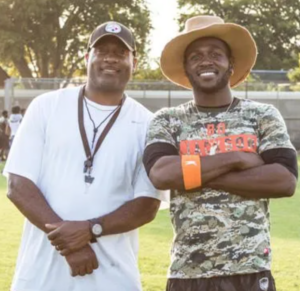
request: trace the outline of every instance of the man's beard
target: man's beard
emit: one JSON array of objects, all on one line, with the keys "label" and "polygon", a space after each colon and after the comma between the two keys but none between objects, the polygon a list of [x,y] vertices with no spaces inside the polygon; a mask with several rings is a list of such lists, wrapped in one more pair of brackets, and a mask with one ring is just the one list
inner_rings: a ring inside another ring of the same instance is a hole
[{"label": "man's beard", "polygon": [[94,91],[96,92],[111,93],[115,93],[124,91],[127,84],[130,81],[132,73],[130,69],[131,68],[125,69],[123,69],[122,73],[115,76],[106,76],[97,69],[99,68],[91,67],[88,71],[88,76],[89,88]]},{"label": "man's beard", "polygon": [[96,75],[92,75],[91,77],[90,75],[90,86],[93,91],[98,92],[111,93],[123,91],[126,85],[125,83],[124,85],[117,81],[120,81],[118,80],[112,80],[114,79],[108,80],[103,80],[105,79],[99,80]]},{"label": "man's beard", "polygon": [[106,82],[102,81],[101,83],[97,82],[92,82],[92,86],[94,91],[98,92],[111,93],[121,91],[114,83],[110,82]]},{"label": "man's beard", "polygon": [[210,94],[215,93],[226,87],[228,85],[231,75],[231,71],[229,67],[228,69],[224,74],[220,80],[218,80],[215,86],[207,88],[206,87],[202,87],[197,79],[194,78],[192,74],[191,74],[186,71],[186,74],[194,90],[198,92],[201,92]]}]

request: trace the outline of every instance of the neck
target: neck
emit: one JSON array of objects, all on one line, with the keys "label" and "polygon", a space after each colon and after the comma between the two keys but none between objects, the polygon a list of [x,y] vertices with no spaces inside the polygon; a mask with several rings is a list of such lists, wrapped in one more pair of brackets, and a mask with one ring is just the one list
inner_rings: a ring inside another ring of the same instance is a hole
[{"label": "neck", "polygon": [[218,91],[211,93],[207,93],[199,90],[193,89],[195,104],[199,106],[208,107],[220,107],[231,103],[232,99],[231,91],[229,87],[226,86]]},{"label": "neck", "polygon": [[101,105],[110,106],[119,105],[122,98],[124,94],[124,92],[111,91],[107,92],[107,91],[96,90],[94,89],[87,83],[85,90],[85,96],[90,100]]}]

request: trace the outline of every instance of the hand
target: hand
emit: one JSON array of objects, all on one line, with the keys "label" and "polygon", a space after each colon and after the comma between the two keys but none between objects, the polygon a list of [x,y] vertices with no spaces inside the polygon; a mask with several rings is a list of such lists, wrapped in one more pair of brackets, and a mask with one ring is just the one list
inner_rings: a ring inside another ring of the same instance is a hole
[{"label": "hand", "polygon": [[69,265],[71,269],[71,275],[74,277],[79,275],[82,276],[89,274],[92,274],[93,270],[97,269],[99,265],[95,254],[92,248],[88,245],[87,245],[78,251],[74,252],[71,254],[65,256],[66,260]]},{"label": "hand", "polygon": [[264,165],[264,162],[261,157],[257,153],[245,152],[237,152],[237,153],[239,156],[238,170],[246,170],[254,167],[258,167]]},{"label": "hand", "polygon": [[55,246],[58,251],[60,251],[60,254],[64,256],[68,255],[71,253],[80,249],[89,243],[92,237],[90,230],[90,226],[88,221],[65,221],[57,223],[47,224],[45,225],[47,229],[52,230],[48,235],[48,239],[50,240],[52,245]]}]

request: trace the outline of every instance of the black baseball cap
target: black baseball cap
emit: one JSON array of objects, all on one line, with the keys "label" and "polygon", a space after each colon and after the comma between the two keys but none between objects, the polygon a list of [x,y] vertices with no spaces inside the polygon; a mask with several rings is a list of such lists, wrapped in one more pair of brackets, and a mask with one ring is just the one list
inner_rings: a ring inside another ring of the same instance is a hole
[{"label": "black baseball cap", "polygon": [[129,50],[135,53],[136,50],[135,45],[135,41],[132,32],[132,31],[122,24],[114,21],[110,21],[102,24],[97,27],[92,33],[89,39],[88,46],[88,52],[92,47],[96,46],[95,45],[102,37],[110,35],[117,37],[127,46]]}]

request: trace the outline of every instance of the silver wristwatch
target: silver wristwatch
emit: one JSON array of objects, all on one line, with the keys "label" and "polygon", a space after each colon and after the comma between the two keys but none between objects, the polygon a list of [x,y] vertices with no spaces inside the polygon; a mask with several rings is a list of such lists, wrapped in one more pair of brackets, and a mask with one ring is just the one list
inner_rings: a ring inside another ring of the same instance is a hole
[{"label": "silver wristwatch", "polygon": [[90,231],[92,235],[92,239],[91,242],[95,242],[97,241],[96,239],[100,237],[101,237],[103,230],[102,226],[101,225],[97,220],[98,219],[91,219],[93,220],[89,220],[90,226]]},{"label": "silver wristwatch", "polygon": [[96,223],[92,225],[92,232],[95,237],[100,237],[102,233],[103,230],[101,225],[98,223]]}]

